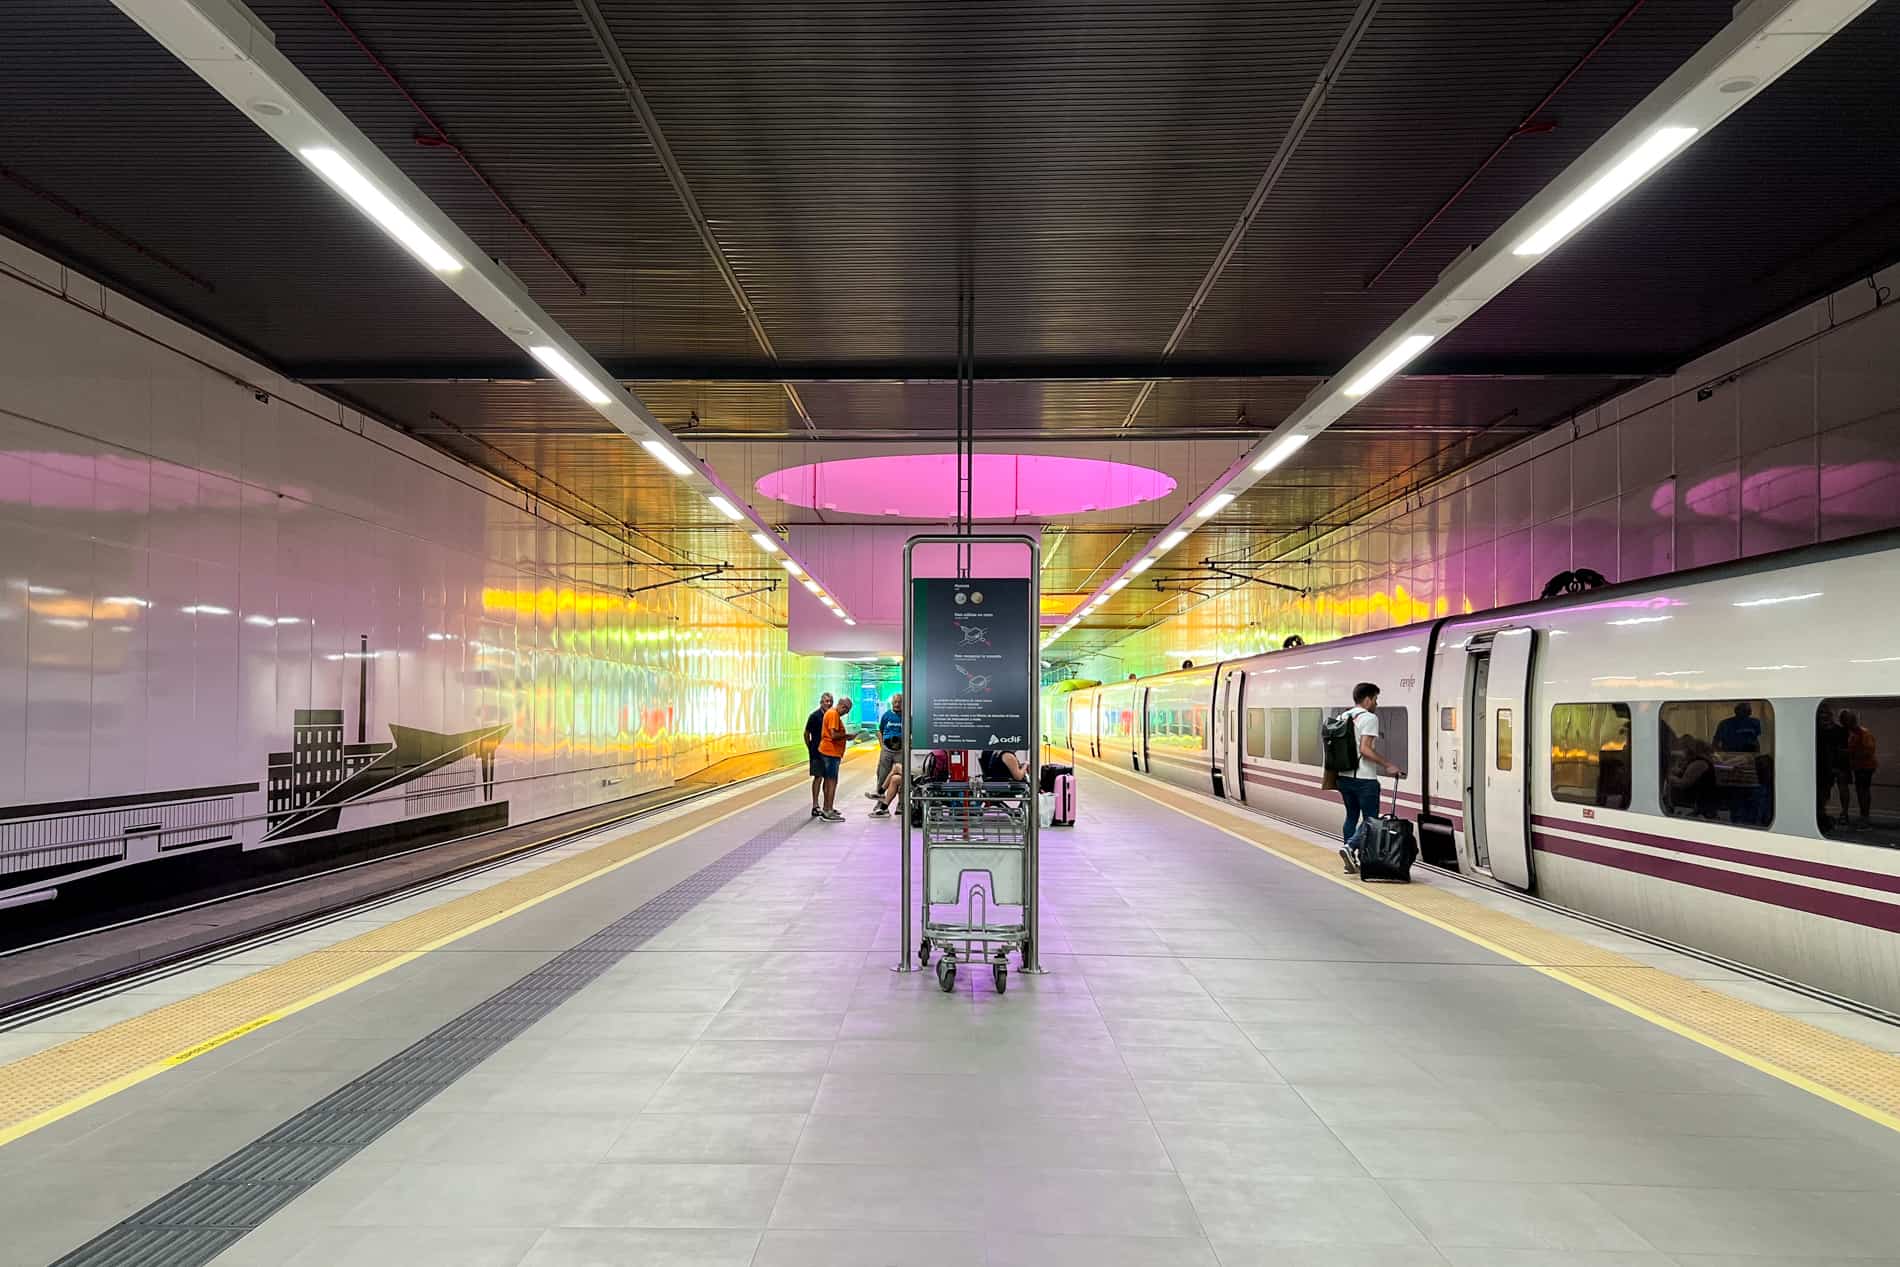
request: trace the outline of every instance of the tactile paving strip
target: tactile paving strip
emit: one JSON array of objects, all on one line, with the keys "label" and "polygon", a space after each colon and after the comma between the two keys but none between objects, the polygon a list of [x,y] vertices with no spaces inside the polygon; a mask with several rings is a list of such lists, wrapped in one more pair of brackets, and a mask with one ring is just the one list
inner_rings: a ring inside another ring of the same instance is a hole
[{"label": "tactile paving strip", "polygon": [[782,824],[762,833],[531,972],[57,1261],[52,1267],[194,1267],[212,1259],[651,938],[793,836],[794,827]]},{"label": "tactile paving strip", "polygon": [[1894,1129],[1900,1129],[1900,1055],[1882,1051],[1494,909],[1435,885],[1361,884],[1340,874],[1337,853],[1259,824],[1206,817],[1196,812],[1207,807],[1187,792],[1134,780],[1115,768],[1088,761],[1090,771],[1099,771],[1119,784],[1382,903],[1404,911]]},{"label": "tactile paving strip", "polygon": [[[0,1145],[119,1089],[188,1060],[335,993],[704,828],[708,823],[680,820],[646,828],[376,929],[4,1065],[0,1067]],[[753,807],[785,788],[784,779],[763,782],[758,793],[713,822]]]}]

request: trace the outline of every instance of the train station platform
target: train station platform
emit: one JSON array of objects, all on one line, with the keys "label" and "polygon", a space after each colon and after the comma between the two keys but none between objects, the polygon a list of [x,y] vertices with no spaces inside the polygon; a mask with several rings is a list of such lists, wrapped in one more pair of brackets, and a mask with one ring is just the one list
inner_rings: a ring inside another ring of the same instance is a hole
[{"label": "train station platform", "polygon": [[1900,1029],[1428,872],[1407,888],[1342,878],[1326,847],[1203,800],[1084,768],[1080,825],[1044,833],[1044,976],[1015,975],[1005,996],[971,973],[947,996],[928,971],[898,975],[895,829],[865,815],[869,763],[847,766],[846,823],[812,821],[802,776],[778,775],[447,887],[313,928],[0,1032],[0,1262],[23,1264],[657,1264],[957,1267],[1347,1267],[1744,1267],[1900,1261],[1900,1087]]}]

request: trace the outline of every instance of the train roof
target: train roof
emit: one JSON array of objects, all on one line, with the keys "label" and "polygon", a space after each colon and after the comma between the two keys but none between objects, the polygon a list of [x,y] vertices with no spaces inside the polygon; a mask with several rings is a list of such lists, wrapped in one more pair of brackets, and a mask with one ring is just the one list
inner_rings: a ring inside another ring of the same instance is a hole
[{"label": "train roof", "polygon": [[[1441,624],[1494,621],[1499,619],[1561,610],[1587,602],[1599,602],[1607,597],[1632,596],[1685,585],[1706,584],[1760,573],[1900,549],[1900,528],[1865,534],[1610,584],[1581,592],[1426,620],[1289,648],[1272,648],[1210,662],[1188,670],[1173,670],[1136,679],[1140,684],[1207,673],[1222,665],[1298,651],[1353,644],[1429,628]],[[1104,686],[1127,685],[1110,681]]]}]

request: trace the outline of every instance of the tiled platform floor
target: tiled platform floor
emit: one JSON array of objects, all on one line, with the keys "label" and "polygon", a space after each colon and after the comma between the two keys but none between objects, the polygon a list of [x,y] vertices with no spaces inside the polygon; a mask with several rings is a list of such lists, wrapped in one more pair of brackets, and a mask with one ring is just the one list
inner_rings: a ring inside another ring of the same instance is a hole
[{"label": "tiled platform floor", "polygon": [[[1045,977],[1014,977],[1004,998],[973,973],[946,997],[929,974],[896,975],[895,829],[856,812],[844,825],[811,824],[218,1259],[222,1265],[633,1264],[1021,1267],[1349,1267],[1784,1267],[1798,1263],[1900,1263],[1900,1136],[1098,779],[1087,784],[1082,826],[1046,835]],[[146,1184],[180,1181],[381,1057],[638,901],[610,876],[452,953],[441,952],[313,1010],[311,1021],[254,1048],[209,1058],[151,1083],[160,1101],[107,1121],[71,1121],[0,1151],[0,1219],[16,1227],[64,1191],[98,1230],[129,1210],[100,1192],[137,1166]],[[743,833],[806,811],[796,790],[715,830]],[[0,1246],[0,1262],[47,1262],[44,1236]]]}]

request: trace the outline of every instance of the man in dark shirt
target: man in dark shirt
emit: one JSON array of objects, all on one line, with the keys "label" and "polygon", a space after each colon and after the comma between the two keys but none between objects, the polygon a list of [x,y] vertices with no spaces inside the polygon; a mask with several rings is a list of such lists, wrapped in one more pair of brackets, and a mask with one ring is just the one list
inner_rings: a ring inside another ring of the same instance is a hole
[{"label": "man in dark shirt", "polygon": [[808,755],[808,769],[811,776],[811,817],[818,818],[822,812],[820,801],[825,771],[825,766],[818,751],[818,745],[822,737],[824,716],[834,703],[834,696],[826,691],[821,697],[818,708],[811,713],[806,721],[803,736]]}]

